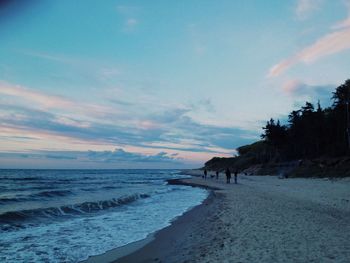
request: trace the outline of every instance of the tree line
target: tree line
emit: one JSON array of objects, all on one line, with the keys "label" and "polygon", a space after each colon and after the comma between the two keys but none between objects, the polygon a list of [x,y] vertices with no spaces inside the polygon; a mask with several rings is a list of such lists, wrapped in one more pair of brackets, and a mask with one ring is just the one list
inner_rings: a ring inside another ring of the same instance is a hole
[{"label": "tree line", "polygon": [[264,132],[261,136],[266,147],[264,157],[265,161],[284,161],[307,158],[330,157],[336,157],[349,155],[350,151],[350,123],[349,109],[350,105],[350,79],[348,79],[332,93],[332,105],[323,109],[318,101],[317,106],[307,101],[300,109],[292,111],[288,116],[288,123],[284,125],[277,121],[271,118],[263,128]]}]

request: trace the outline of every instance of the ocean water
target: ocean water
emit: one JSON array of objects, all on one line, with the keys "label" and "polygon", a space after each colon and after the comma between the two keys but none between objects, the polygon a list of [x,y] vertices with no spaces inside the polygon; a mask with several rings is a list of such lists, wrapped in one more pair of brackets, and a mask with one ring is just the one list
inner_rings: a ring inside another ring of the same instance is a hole
[{"label": "ocean water", "polygon": [[151,233],[169,225],[172,220],[194,206],[199,205],[209,194],[203,189],[177,185],[168,185],[165,180],[184,177],[175,170],[0,170],[0,262],[78,262],[85,259],[89,256],[101,254],[109,250],[144,238]]}]

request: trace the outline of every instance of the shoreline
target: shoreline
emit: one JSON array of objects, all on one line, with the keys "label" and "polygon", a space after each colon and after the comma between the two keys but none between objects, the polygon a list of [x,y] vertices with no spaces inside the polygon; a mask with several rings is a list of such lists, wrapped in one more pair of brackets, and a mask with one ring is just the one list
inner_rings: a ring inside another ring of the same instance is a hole
[{"label": "shoreline", "polygon": [[[197,206],[186,212],[182,215],[174,219],[174,221],[168,226],[154,233],[153,234],[153,239],[148,242],[142,247],[135,249],[130,253],[111,262],[116,263],[131,262],[135,263],[148,262],[168,262],[167,259],[169,255],[175,253],[173,256],[178,252],[176,250],[170,251],[179,244],[177,243],[181,243],[181,237],[184,233],[189,234],[193,231],[192,230],[198,223],[197,219],[201,217],[207,213],[207,206],[212,206],[213,202],[217,202],[217,200],[211,192],[206,200],[205,199],[203,203]],[[125,247],[131,245],[130,248],[133,246],[130,244]]]},{"label": "shoreline", "polygon": [[[182,185],[194,187],[200,187],[209,191],[208,197],[199,205],[192,207],[181,215],[174,218],[170,223],[170,225],[155,232],[151,233],[145,238],[110,250],[102,254],[91,256],[87,259],[79,262],[83,263],[116,262],[114,263],[125,262],[146,262],[147,254],[151,253],[147,250],[157,250],[162,245],[169,234],[179,231],[188,221],[192,221],[196,218],[198,214],[202,214],[206,207],[214,201],[215,197],[213,190],[219,190],[219,188],[202,185],[185,181],[186,179],[170,179],[166,182],[171,185]],[[188,174],[186,175],[197,176],[197,174]]]},{"label": "shoreline", "polygon": [[[335,181],[327,179],[306,179],[302,178],[280,179],[276,176],[249,176],[239,175],[238,184],[226,184],[222,173],[219,180],[209,178],[205,180],[199,176],[188,179],[181,179],[184,183],[211,189],[211,194],[201,205],[197,206],[175,219],[170,226],[156,232],[148,242],[142,246],[134,247],[130,244],[125,246],[129,248],[128,253],[117,259],[103,262],[112,262],[116,263],[129,262],[237,262],[347,262],[350,257],[350,227],[348,223],[350,219],[350,179],[344,179]],[[182,183],[177,180],[175,183]]]}]

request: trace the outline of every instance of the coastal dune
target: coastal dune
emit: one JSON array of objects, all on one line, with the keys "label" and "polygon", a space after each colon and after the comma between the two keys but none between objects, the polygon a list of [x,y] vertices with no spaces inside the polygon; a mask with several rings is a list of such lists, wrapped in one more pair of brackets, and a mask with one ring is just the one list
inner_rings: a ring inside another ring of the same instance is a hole
[{"label": "coastal dune", "polygon": [[195,208],[176,220],[170,227],[160,231],[155,235],[155,239],[143,247],[126,256],[119,258],[116,262],[345,262],[350,262],[350,178],[335,181],[326,179],[279,179],[275,176],[239,176],[238,184],[225,184],[222,173],[219,180],[196,177],[183,180],[184,184],[189,184],[212,188],[212,193],[202,205]]}]

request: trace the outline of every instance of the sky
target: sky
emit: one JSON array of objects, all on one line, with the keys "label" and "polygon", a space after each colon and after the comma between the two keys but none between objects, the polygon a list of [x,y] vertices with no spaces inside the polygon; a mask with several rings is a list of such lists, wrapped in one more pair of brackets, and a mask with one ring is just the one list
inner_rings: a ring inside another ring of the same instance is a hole
[{"label": "sky", "polygon": [[350,1],[346,0],[248,0],[186,0],[172,1],[66,0],[1,0],[0,8],[0,168],[65,168],[69,169],[154,168],[191,168],[200,167],[213,156],[227,157],[237,155],[237,147],[259,140],[263,125],[271,118],[285,120],[289,112],[301,106],[307,100],[314,103],[320,100],[323,107],[331,105],[330,97],[335,88],[349,78],[350,60]]}]

